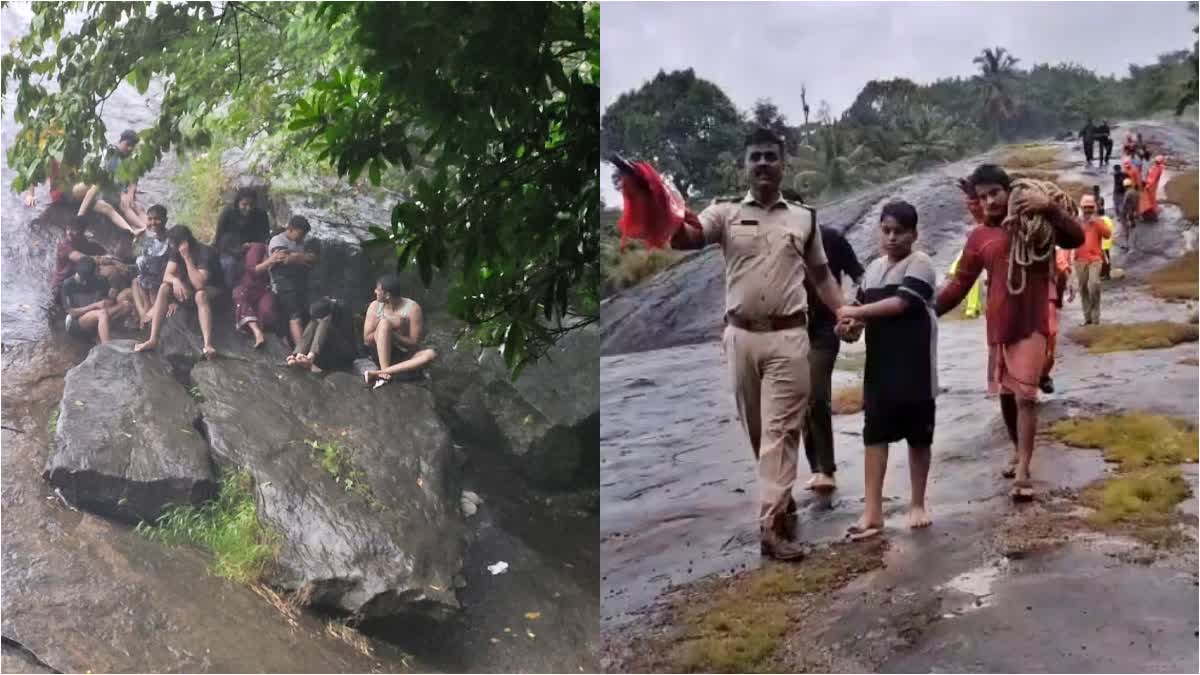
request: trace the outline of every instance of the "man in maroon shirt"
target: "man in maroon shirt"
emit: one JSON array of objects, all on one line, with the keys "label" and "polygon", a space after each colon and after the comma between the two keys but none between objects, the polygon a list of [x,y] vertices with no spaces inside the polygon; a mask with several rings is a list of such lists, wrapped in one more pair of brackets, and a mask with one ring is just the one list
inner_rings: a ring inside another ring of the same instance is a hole
[{"label": "man in maroon shirt", "polygon": [[86,221],[82,218],[76,218],[69,224],[65,235],[58,245],[56,251],[55,271],[52,278],[52,292],[55,298],[59,297],[61,285],[66,278],[74,274],[73,264],[84,257],[90,257],[97,258],[97,263],[101,262],[100,258],[107,255],[106,249],[102,245],[86,237]]},{"label": "man in maroon shirt", "polygon": [[[1046,356],[1047,337],[1050,333],[1047,297],[1052,283],[1051,264],[1024,267],[1025,283],[1021,293],[1012,295],[1008,289],[1010,233],[1001,225],[1007,216],[1011,181],[1003,169],[990,163],[978,166],[967,180],[984,209],[984,222],[971,230],[955,273],[937,297],[936,312],[940,316],[954,309],[963,299],[981,272],[986,269],[990,280],[986,308],[987,337],[989,349],[988,381],[990,394],[1000,394],[1001,410],[1015,453],[1014,459],[1004,476],[1017,478],[1012,494],[1014,499],[1030,499],[1033,495],[1030,472],[1037,422],[1037,391]],[[1055,231],[1056,246],[1065,249],[1077,249],[1084,241],[1084,230],[1072,215],[1064,212],[1047,197],[1037,193],[1028,195],[1028,209],[1043,212]]]}]

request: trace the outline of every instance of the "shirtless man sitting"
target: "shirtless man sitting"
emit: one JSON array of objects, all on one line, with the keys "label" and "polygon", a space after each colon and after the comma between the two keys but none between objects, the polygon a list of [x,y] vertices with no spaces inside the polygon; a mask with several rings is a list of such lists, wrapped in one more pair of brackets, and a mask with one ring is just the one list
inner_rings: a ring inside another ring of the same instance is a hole
[{"label": "shirtless man sitting", "polygon": [[376,300],[371,303],[367,309],[363,332],[363,344],[373,351],[380,369],[365,371],[364,376],[367,385],[379,388],[391,380],[393,375],[416,370],[433,361],[437,356],[436,350],[420,347],[423,329],[422,310],[416,302],[402,296],[403,283],[397,274],[389,274],[380,278],[375,289]]}]

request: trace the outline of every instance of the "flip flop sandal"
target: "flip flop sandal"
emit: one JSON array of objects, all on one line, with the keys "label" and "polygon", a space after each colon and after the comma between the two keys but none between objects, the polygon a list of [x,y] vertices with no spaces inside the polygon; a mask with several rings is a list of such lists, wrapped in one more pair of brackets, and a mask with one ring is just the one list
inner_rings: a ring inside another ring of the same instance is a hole
[{"label": "flip flop sandal", "polygon": [[1010,479],[1015,478],[1017,464],[1013,463],[1008,465],[1003,469],[1001,474],[1003,478]]},{"label": "flip flop sandal", "polygon": [[882,526],[869,526],[864,528],[857,525],[851,525],[847,530],[846,538],[852,541],[862,541],[879,536],[883,530]]},{"label": "flip flop sandal", "polygon": [[381,379],[377,379],[371,389],[377,389],[384,386],[384,385],[388,384],[389,380]]},{"label": "flip flop sandal", "polygon": [[365,384],[369,387],[372,385],[373,379],[369,372],[364,372],[363,375]]},{"label": "flip flop sandal", "polygon": [[1015,482],[1010,494],[1011,499],[1015,502],[1024,502],[1033,501],[1035,494],[1032,484],[1027,479]]}]

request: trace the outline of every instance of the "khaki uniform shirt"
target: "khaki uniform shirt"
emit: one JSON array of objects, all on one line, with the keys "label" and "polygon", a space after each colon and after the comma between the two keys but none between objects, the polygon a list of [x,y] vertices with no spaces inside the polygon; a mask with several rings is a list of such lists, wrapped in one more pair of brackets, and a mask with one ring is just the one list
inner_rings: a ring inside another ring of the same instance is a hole
[{"label": "khaki uniform shirt", "polygon": [[780,198],[770,206],[759,204],[749,192],[741,199],[717,200],[699,215],[706,245],[719,242],[723,249],[726,266],[726,312],[747,321],[790,316],[806,310],[808,305],[804,282],[808,268],[828,264],[813,210],[799,203]]}]

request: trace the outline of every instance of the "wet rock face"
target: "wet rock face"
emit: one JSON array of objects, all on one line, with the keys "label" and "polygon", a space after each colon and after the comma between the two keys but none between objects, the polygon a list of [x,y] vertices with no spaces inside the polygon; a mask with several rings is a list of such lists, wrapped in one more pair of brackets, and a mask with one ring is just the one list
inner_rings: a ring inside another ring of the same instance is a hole
[{"label": "wet rock face", "polygon": [[439,351],[439,358],[430,368],[433,389],[440,408],[460,436],[481,445],[498,446],[513,457],[526,477],[541,488],[561,489],[598,484],[599,437],[599,330],[593,325],[568,334],[545,358],[527,367],[515,383],[511,380],[499,355],[488,349],[482,355],[464,348],[454,349],[452,331],[445,328],[431,332],[430,343]]},{"label": "wet rock face", "polygon": [[92,349],[86,360],[67,374],[53,451],[42,475],[72,503],[90,511],[131,523],[155,521],[167,504],[198,504],[214,494],[215,482],[207,446],[193,425],[199,414],[195,403],[173,375],[168,362],[159,355],[133,355],[131,341],[118,341]]},{"label": "wet rock face", "polygon": [[[461,493],[449,434],[436,411],[432,394],[419,384],[395,382],[376,391],[364,388],[360,379],[346,373],[331,373],[323,378],[248,361],[201,362],[191,374],[205,401],[201,405],[207,433],[216,461],[248,468],[255,479],[261,518],[282,536],[275,585],[300,591],[312,604],[368,617],[409,614],[440,617],[457,606],[452,578],[460,571],[463,546],[459,502]],[[335,463],[309,443],[333,444],[336,455],[348,461],[338,480],[327,468]]]}]

